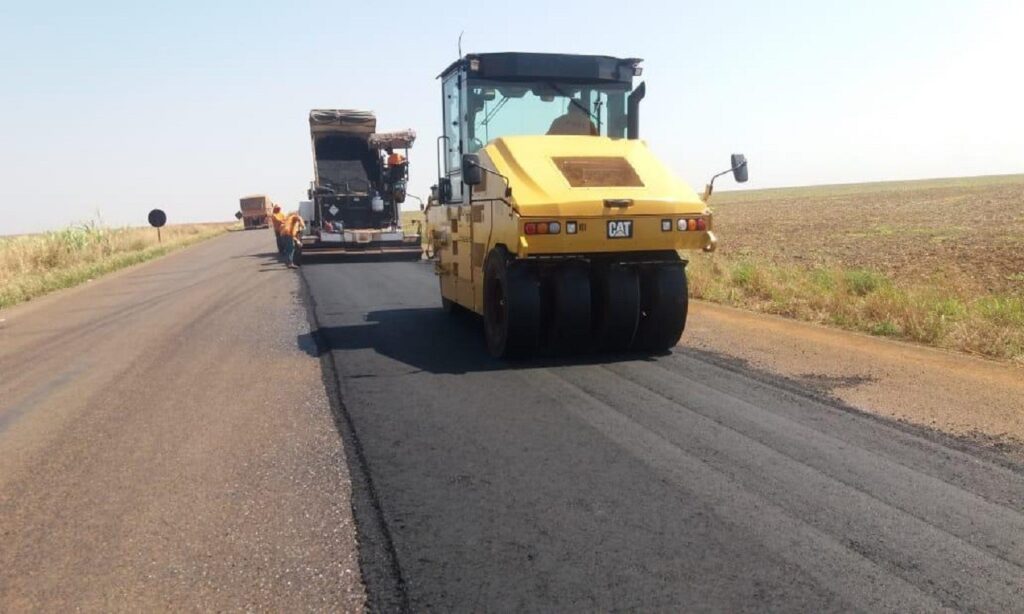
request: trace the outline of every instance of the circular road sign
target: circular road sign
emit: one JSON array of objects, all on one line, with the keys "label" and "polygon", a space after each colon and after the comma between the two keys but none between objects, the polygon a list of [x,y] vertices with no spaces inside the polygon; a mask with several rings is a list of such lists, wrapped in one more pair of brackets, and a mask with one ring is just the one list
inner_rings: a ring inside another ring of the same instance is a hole
[{"label": "circular road sign", "polygon": [[165,212],[159,209],[154,209],[148,213],[148,220],[151,226],[159,228],[165,225],[167,220]]}]

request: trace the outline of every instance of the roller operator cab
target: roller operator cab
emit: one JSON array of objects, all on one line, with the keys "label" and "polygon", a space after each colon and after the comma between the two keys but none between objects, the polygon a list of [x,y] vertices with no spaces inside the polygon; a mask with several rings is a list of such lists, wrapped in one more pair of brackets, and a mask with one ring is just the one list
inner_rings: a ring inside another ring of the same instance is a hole
[{"label": "roller operator cab", "polygon": [[[633,87],[634,77],[641,74],[640,60],[597,56],[521,53],[467,54],[441,73],[443,133],[438,142],[439,179],[427,208],[428,254],[434,260],[444,308],[462,307],[483,315],[488,350],[497,357],[525,356],[536,352],[627,351],[664,351],[678,343],[687,318],[686,250],[712,251],[716,244],[711,213],[706,203],[711,186],[700,196],[674,176],[639,139],[639,108],[646,86]],[[734,154],[730,170],[738,181],[746,181],[746,160]]]}]

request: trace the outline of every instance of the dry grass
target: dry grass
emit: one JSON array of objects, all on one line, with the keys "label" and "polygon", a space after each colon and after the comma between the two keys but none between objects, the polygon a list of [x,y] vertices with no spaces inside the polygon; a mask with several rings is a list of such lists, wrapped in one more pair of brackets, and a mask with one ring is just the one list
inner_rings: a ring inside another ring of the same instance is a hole
[{"label": "dry grass", "polygon": [[425,215],[421,212],[417,210],[402,210],[400,213],[400,225],[405,233],[425,232]]},{"label": "dry grass", "polygon": [[712,202],[715,213],[715,229],[721,240],[719,253],[693,258],[690,267],[691,294],[696,298],[998,358],[1024,361],[1024,175],[768,190],[719,194]]},{"label": "dry grass", "polygon": [[168,226],[162,229],[162,243],[158,243],[156,232],[153,228],[109,228],[95,222],[58,231],[34,235],[0,238],[0,308],[8,307],[58,289],[70,287],[112,271],[157,257],[190,244],[225,232],[232,224],[200,224]]},{"label": "dry grass", "polygon": [[426,224],[426,218],[424,213],[417,210],[411,211],[400,211],[400,223],[403,231],[407,234],[411,234],[420,233],[421,237],[421,245],[427,245]]}]

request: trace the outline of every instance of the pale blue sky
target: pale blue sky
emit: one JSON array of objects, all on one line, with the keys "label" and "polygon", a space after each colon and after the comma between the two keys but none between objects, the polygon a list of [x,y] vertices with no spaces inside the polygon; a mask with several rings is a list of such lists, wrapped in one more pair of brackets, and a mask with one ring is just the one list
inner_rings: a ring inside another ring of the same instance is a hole
[{"label": "pale blue sky", "polygon": [[312,173],[307,114],[312,107],[373,109],[381,129],[415,128],[420,138],[411,155],[411,192],[425,196],[437,173],[433,145],[440,126],[438,73],[457,57],[456,38],[464,29],[463,52],[523,50],[644,57],[648,94],[643,106],[641,132],[655,152],[695,188],[726,165],[730,152],[742,151],[750,158],[751,188],[822,183],[1024,172],[1024,85],[1019,75],[1024,51],[1024,3],[1014,1],[714,2],[451,2],[164,2],[0,2],[0,234],[38,231],[92,218],[97,210],[109,224],[143,224],[149,208],[164,207],[172,222],[230,219],[242,194],[266,193],[291,208],[302,198]]}]

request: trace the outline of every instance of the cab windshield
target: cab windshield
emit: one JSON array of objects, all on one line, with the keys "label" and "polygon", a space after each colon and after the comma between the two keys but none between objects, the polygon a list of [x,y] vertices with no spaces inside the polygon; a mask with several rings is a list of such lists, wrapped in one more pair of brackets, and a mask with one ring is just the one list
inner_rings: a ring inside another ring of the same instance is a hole
[{"label": "cab windshield", "polygon": [[476,79],[467,83],[468,146],[473,153],[491,140],[502,136],[560,134],[597,135],[621,138],[626,134],[626,98],[628,91],[627,85],[603,83],[593,84],[552,81],[492,81]]}]

